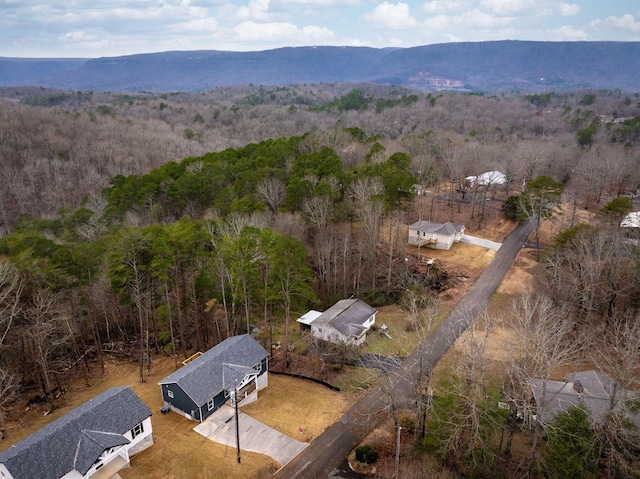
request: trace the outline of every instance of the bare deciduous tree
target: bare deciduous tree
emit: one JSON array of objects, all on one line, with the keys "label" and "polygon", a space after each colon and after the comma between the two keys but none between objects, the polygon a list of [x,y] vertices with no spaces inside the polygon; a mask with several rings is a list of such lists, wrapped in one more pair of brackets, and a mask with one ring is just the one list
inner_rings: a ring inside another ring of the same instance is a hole
[{"label": "bare deciduous tree", "polygon": [[509,310],[508,321],[505,317],[505,337],[510,338],[507,342],[509,354],[509,381],[504,388],[504,393],[509,403],[516,409],[523,419],[523,426],[534,431],[530,449],[519,466],[520,471],[530,471],[538,467],[540,458],[538,448],[542,424],[534,418],[544,416],[547,406],[543,400],[537,404],[532,402],[531,380],[540,380],[543,385],[541,397],[545,397],[544,386],[560,368],[578,364],[582,359],[582,355],[588,344],[585,338],[576,335],[575,328],[566,311],[554,305],[548,297],[539,295],[525,294],[514,300]]},{"label": "bare deciduous tree", "polygon": [[256,189],[258,196],[263,199],[274,212],[280,207],[285,196],[285,187],[283,182],[279,178],[271,176],[263,179],[257,184]]},{"label": "bare deciduous tree", "polygon": [[[610,393],[609,405],[601,421],[595,425],[599,441],[598,457],[600,457],[607,478],[633,477],[633,465],[640,449],[640,439],[637,428],[637,406],[640,399],[637,392],[640,388],[640,379],[637,374],[640,369],[640,348],[638,348],[638,339],[640,335],[640,317],[636,314],[621,318],[613,322],[604,335],[598,335],[594,339],[593,358],[599,369],[613,379],[613,383],[609,385]],[[634,423],[631,418],[636,418]]]},{"label": "bare deciduous tree", "polygon": [[41,380],[42,392],[52,408],[54,407],[53,398],[53,390],[60,385],[55,384],[54,366],[68,356],[63,352],[72,349],[73,333],[70,326],[68,307],[62,300],[59,294],[55,294],[46,289],[38,289],[31,298],[31,304],[24,310],[27,322],[23,327],[21,332],[26,341],[30,358],[36,366]]}]

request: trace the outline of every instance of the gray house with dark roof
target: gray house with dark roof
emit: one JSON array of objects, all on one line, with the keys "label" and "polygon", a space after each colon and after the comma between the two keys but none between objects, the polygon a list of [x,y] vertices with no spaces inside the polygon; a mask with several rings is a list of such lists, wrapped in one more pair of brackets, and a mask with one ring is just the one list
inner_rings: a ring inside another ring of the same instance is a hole
[{"label": "gray house with dark roof", "polygon": [[454,242],[460,241],[464,235],[464,226],[460,224],[449,222],[443,224],[426,221],[419,221],[409,226],[409,232],[408,243],[419,247],[424,246],[437,249],[443,249],[448,250]]},{"label": "gray house with dark roof", "polygon": [[0,453],[0,477],[11,479],[76,479],[85,478],[98,479],[109,478],[118,471],[129,466],[131,456],[145,449],[153,444],[152,427],[150,418],[152,414],[149,409],[129,387],[114,387],[97,396]]},{"label": "gray house with dark roof", "polygon": [[337,343],[339,342],[352,345],[360,345],[365,341],[367,332],[375,323],[376,310],[364,302],[358,299],[345,299],[339,301],[322,313],[315,311],[310,311],[297,320],[302,325],[301,327],[310,329],[313,337],[326,341]]},{"label": "gray house with dark roof", "polygon": [[228,401],[236,390],[240,406],[257,399],[258,391],[268,386],[268,353],[254,338],[247,334],[228,338],[159,382],[164,403],[172,409],[190,419],[202,422]]},{"label": "gray house with dark roof", "polygon": [[[536,420],[544,424],[552,422],[556,415],[562,412],[566,412],[570,407],[575,406],[586,408],[594,422],[598,424],[604,421],[612,406],[612,400],[615,395],[625,401],[630,399],[639,397],[638,392],[631,391],[621,388],[613,379],[599,371],[588,370],[567,375],[567,381],[560,381],[533,379],[529,381],[536,407]],[[629,410],[626,417],[634,424],[636,428],[640,428],[640,412]]]}]

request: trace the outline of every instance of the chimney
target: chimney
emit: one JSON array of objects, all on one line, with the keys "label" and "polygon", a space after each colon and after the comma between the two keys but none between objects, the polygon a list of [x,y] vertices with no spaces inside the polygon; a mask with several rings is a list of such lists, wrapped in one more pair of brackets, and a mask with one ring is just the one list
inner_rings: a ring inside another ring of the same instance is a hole
[{"label": "chimney", "polygon": [[574,380],[573,385],[573,389],[579,394],[585,393],[584,392],[584,388],[580,381],[578,380]]}]

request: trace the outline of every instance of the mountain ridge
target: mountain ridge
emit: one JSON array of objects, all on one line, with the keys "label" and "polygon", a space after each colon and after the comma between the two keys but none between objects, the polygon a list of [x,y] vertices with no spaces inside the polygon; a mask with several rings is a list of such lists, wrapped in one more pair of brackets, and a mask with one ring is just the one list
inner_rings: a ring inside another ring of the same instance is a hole
[{"label": "mountain ridge", "polygon": [[87,59],[46,59],[0,58],[0,86],[37,86],[75,90],[124,91],[202,91],[222,86],[239,85],[276,85],[333,82],[361,82],[388,83],[425,90],[449,89],[475,92],[560,90],[582,88],[640,90],[640,42],[547,42],[504,40],[505,41],[448,43],[402,48],[382,48],[339,46],[321,46],[289,47],[253,52],[235,52],[216,50],[173,51]]}]

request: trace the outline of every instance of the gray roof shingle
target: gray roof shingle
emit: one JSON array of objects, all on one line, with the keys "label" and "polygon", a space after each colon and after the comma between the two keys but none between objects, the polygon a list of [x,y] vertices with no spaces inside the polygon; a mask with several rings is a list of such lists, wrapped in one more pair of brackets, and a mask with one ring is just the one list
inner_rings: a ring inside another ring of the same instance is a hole
[{"label": "gray roof shingle", "polygon": [[95,397],[0,453],[0,463],[4,464],[15,479],[56,479],[75,469],[84,475],[105,449],[129,442],[122,435],[153,414],[150,410],[129,387],[114,387]]},{"label": "gray roof shingle", "polygon": [[463,231],[463,225],[451,222],[447,222],[443,224],[423,220],[415,223],[410,226],[410,229],[415,230],[423,231],[431,233],[441,234],[445,234],[450,236]]},{"label": "gray roof shingle", "polygon": [[[601,423],[611,407],[611,396],[614,389],[614,382],[610,377],[598,371],[589,370],[567,375],[567,381],[546,381],[539,379],[529,380],[536,403],[539,407],[538,413],[540,421],[547,423],[552,421],[555,416],[561,412],[565,412],[572,406],[587,407],[594,422]],[[628,417],[636,426],[640,426],[640,414],[634,411],[628,411]],[[623,397],[631,397],[636,393],[632,391],[622,390]],[[577,380],[582,387],[580,391],[573,386]]]},{"label": "gray roof shingle", "polygon": [[363,325],[376,311],[376,310],[364,302],[358,299],[345,299],[337,302],[314,320],[314,322],[321,323],[327,323],[346,337],[353,335],[357,337],[366,329]]},{"label": "gray roof shingle", "polygon": [[95,462],[98,457],[106,450],[115,447],[127,444],[131,441],[120,434],[83,430],[77,446],[77,452],[74,465],[76,470],[83,474],[87,472]]},{"label": "gray roof shingle", "polygon": [[251,335],[245,334],[228,338],[212,348],[196,359],[160,381],[159,385],[177,383],[198,406],[208,403],[206,402],[225,388],[223,378],[224,364],[231,364],[251,368],[268,356],[267,352]]}]

